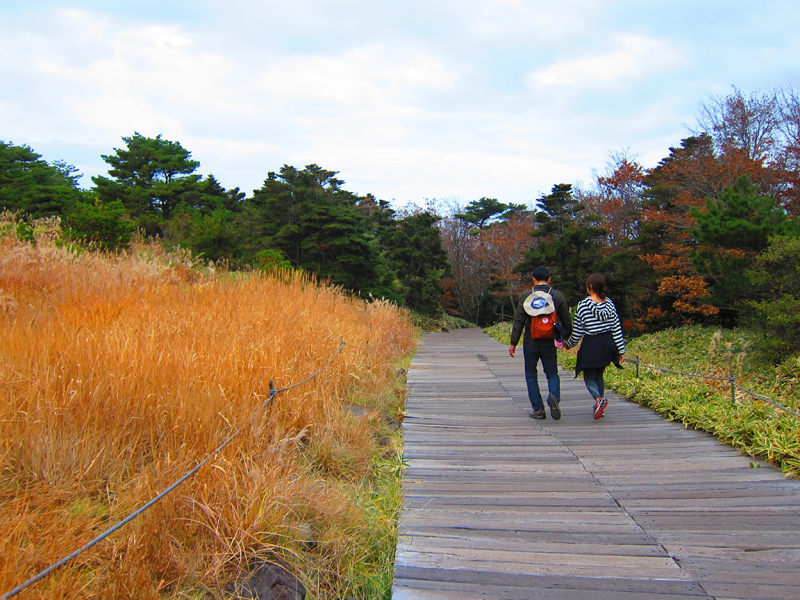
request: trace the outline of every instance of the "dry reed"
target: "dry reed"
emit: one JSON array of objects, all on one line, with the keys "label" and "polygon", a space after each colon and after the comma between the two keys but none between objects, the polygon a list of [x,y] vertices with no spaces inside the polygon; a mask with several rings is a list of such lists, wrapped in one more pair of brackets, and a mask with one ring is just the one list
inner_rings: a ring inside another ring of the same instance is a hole
[{"label": "dry reed", "polygon": [[[278,388],[302,380],[326,364],[344,338],[347,346],[315,379],[279,396],[224,450],[193,478],[135,521],[18,597],[31,598],[198,598],[215,596],[257,560],[281,561],[302,577],[313,598],[358,593],[347,574],[374,549],[374,524],[356,499],[371,483],[387,417],[402,409],[394,384],[398,361],[413,349],[412,332],[405,315],[385,302],[365,303],[299,275],[199,274],[187,256],[165,254],[156,246],[140,245],[122,256],[66,248],[53,242],[53,224],[41,230],[35,245],[19,240],[8,220],[0,244],[0,592],[5,592],[77,548],[140,506],[185,473],[253,415],[268,396],[270,379]],[[346,408],[352,404],[368,405],[369,413],[359,418]]]}]

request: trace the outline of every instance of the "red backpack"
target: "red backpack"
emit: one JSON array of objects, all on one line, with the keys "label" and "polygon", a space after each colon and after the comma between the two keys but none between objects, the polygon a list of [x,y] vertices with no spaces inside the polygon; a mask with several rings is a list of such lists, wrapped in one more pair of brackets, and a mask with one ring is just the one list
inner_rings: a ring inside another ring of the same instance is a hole
[{"label": "red backpack", "polygon": [[524,309],[527,314],[531,315],[530,334],[533,339],[554,339],[554,326],[557,321],[554,300],[552,294],[552,287],[547,291],[535,290],[528,296],[524,302]]}]

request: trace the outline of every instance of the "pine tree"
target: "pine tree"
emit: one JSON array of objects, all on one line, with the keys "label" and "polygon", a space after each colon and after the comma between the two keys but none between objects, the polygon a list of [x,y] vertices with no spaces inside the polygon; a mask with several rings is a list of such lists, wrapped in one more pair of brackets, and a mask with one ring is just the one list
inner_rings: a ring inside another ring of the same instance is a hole
[{"label": "pine tree", "polygon": [[97,193],[103,202],[122,201],[129,212],[143,223],[162,231],[158,224],[168,220],[181,202],[190,200],[189,196],[195,189],[200,176],[193,174],[200,163],[191,159],[191,152],[183,148],[180,143],[163,139],[160,134],[154,138],[149,138],[135,132],[133,136],[122,138],[127,147],[116,149],[112,155],[102,155],[103,160],[110,165],[109,174],[112,178],[92,177]]},{"label": "pine tree", "polygon": [[66,214],[76,203],[81,201],[81,192],[78,190],[76,168],[59,161],[49,164],[28,146],[24,145],[20,146],[0,141],[0,210],[20,211],[32,218]]},{"label": "pine tree", "polygon": [[776,199],[759,194],[758,187],[750,182],[749,178],[743,176],[732,186],[723,190],[717,199],[705,199],[706,210],[692,209],[692,215],[697,223],[692,233],[700,246],[691,253],[692,263],[697,270],[710,281],[708,302],[724,310],[722,316],[732,322],[737,319],[740,312],[754,296],[754,290],[744,272],[752,266],[758,252],[765,250],[772,236],[800,236],[800,228],[797,222],[788,218],[784,210],[778,207]]},{"label": "pine tree", "polygon": [[596,225],[596,218],[585,213],[585,207],[573,196],[571,184],[556,184],[548,196],[543,196],[538,200],[536,218],[538,226],[531,234],[537,242],[526,254],[524,260],[515,268],[519,272],[529,272],[537,266],[546,266],[551,268],[553,285],[564,293],[570,304],[575,304],[585,296],[585,281],[590,275],[598,270],[601,257],[601,242],[607,232]]},{"label": "pine tree", "polygon": [[443,292],[440,281],[450,271],[446,253],[443,248],[440,233],[436,225],[440,218],[428,212],[421,212],[406,217],[398,221],[384,233],[382,241],[387,250],[390,268],[395,272],[405,306],[425,315],[436,316],[442,312],[441,299]]}]

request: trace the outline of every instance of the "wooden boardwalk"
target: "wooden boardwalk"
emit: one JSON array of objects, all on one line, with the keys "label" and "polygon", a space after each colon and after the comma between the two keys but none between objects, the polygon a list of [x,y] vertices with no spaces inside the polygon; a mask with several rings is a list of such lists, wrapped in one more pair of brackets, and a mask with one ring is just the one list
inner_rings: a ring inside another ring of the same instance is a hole
[{"label": "wooden boardwalk", "polygon": [[800,481],[785,479],[780,472],[714,440],[707,435],[664,420],[653,412],[611,394],[605,418],[593,421],[591,399],[581,381],[562,371],[562,420],[530,420],[521,349],[512,360],[505,347],[476,329],[426,335],[409,370],[404,428],[406,468],[393,592],[394,600],[506,599],[615,600],[692,599],[800,599]]}]

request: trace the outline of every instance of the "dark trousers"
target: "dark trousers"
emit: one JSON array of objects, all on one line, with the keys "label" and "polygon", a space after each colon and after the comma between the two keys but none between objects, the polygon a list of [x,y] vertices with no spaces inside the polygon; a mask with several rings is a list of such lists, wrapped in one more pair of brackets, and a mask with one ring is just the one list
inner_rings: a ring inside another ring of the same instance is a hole
[{"label": "dark trousers", "polygon": [[604,373],[605,367],[598,368],[587,368],[583,370],[584,383],[585,383],[587,389],[595,400],[604,396]]},{"label": "dark trousers", "polygon": [[547,379],[549,393],[553,394],[560,398],[560,379],[558,374],[557,353],[556,347],[552,344],[548,346],[540,345],[523,345],[523,352],[525,368],[525,374],[529,398],[533,410],[539,410],[544,408],[543,400],[539,389],[538,380],[537,365],[540,359]]}]

